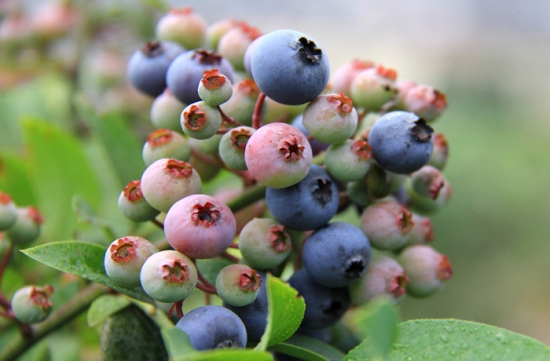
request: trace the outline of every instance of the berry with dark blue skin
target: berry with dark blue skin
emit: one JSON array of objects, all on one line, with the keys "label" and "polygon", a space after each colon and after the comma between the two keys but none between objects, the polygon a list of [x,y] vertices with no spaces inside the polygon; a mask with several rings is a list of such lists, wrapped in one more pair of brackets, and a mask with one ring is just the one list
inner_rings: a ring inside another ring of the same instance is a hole
[{"label": "berry with dark blue skin", "polygon": [[236,313],[245,325],[248,339],[249,342],[259,342],[265,330],[267,324],[268,308],[268,302],[266,288],[266,274],[262,272],[258,272],[262,280],[260,288],[256,298],[252,303],[242,307],[234,306],[224,303],[223,306]]},{"label": "berry with dark blue skin", "polygon": [[234,81],[234,71],[230,63],[224,58],[218,54],[202,49],[198,49],[185,52],[177,57],[171,64],[166,73],[166,84],[175,97],[184,103],[190,104],[201,100],[198,91],[199,84],[203,77],[204,72],[216,68],[233,83]]},{"label": "berry with dark blue skin", "polygon": [[193,347],[198,350],[205,350],[223,348],[243,348],[246,346],[247,338],[246,328],[241,320],[235,313],[224,307],[212,305],[207,305],[196,308],[189,312],[179,320],[175,326],[187,334]]},{"label": "berry with dark blue skin", "polygon": [[301,269],[293,274],[287,282],[298,291],[299,295],[303,297],[306,305],[304,317],[300,326],[299,331],[313,331],[332,326],[341,318],[351,305],[351,302],[347,287],[337,288],[329,288],[316,283],[305,269]]},{"label": "berry with dark blue skin", "polygon": [[167,86],[166,79],[167,70],[174,59],[186,50],[176,43],[166,41],[162,42],[148,42],[144,47],[133,54],[129,61],[127,69],[127,75],[132,84],[140,91],[153,97],[156,97],[163,93]]},{"label": "berry with dark blue skin", "polygon": [[266,34],[256,40],[250,58],[250,65],[253,77],[261,91],[275,101],[283,104],[294,105],[302,104],[312,100],[322,93],[328,82],[330,69],[328,58],[320,46],[309,36],[294,30],[283,29]]},{"label": "berry with dark blue skin", "polygon": [[268,208],[277,221],[289,228],[302,231],[315,229],[324,225],[335,215],[338,208],[339,200],[337,186],[331,177],[324,169],[317,165],[312,165],[306,177],[298,183],[292,186],[284,188],[267,188],[266,193],[266,201]]},{"label": "berry with dark blue skin", "polygon": [[427,125],[425,120],[412,113],[403,111],[394,111],[384,115],[375,122],[371,128],[368,137],[368,142],[372,149],[372,153],[375,160],[383,169],[400,174],[406,174],[411,173],[419,169],[427,163],[432,153],[433,147],[432,135],[433,129]]},{"label": "berry with dark blue skin", "polygon": [[371,247],[368,239],[361,229],[351,224],[343,222],[334,222],[323,227],[314,232],[306,241],[303,246],[302,255],[303,266],[315,282],[327,287],[344,287],[349,285],[360,278],[366,272],[370,262],[371,256]]}]

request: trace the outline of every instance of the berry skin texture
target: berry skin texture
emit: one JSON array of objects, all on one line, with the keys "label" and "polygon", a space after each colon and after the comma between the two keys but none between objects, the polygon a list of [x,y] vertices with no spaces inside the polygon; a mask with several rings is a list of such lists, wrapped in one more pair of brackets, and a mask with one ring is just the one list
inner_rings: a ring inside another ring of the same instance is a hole
[{"label": "berry skin texture", "polygon": [[145,222],[153,219],[161,213],[150,205],[149,205],[143,196],[139,180],[134,180],[126,185],[120,195],[118,201],[118,205],[119,209],[124,216],[136,222]]},{"label": "berry skin texture", "polygon": [[215,69],[205,71],[198,88],[198,94],[203,101],[209,105],[214,107],[226,102],[230,99],[233,91],[232,84],[226,76],[222,74],[216,69]]},{"label": "berry skin texture", "polygon": [[253,268],[262,270],[272,268],[283,262],[288,256],[291,250],[291,243],[290,236],[284,231],[284,227],[272,219],[268,218],[255,218],[244,226],[239,235],[239,248],[242,254],[244,261]]},{"label": "berry skin texture", "polygon": [[266,287],[266,273],[258,272],[262,280],[259,292],[255,300],[251,304],[241,307],[233,306],[224,302],[223,306],[237,314],[244,324],[247,332],[248,342],[259,342],[265,330],[267,324],[268,308],[268,303]]},{"label": "berry skin texture", "polygon": [[361,216],[360,223],[360,227],[367,236],[373,247],[380,250],[395,250],[400,248],[408,242],[413,225],[411,212],[404,206],[395,201],[387,200],[384,198],[365,208]]},{"label": "berry skin texture", "polygon": [[181,115],[181,126],[185,134],[191,138],[200,139],[207,139],[213,137],[222,124],[222,119],[218,110],[214,107],[209,105],[203,101],[198,101],[187,106],[183,111]]},{"label": "berry skin texture", "polygon": [[239,22],[237,25],[225,33],[219,40],[217,51],[223,56],[230,61],[233,67],[237,70],[244,71],[245,69],[244,59],[247,49],[251,43],[261,35],[261,32],[257,29],[248,25],[246,22]]},{"label": "berry skin texture", "polygon": [[167,212],[172,205],[179,200],[191,194],[196,194],[201,192],[202,188],[202,183],[198,174],[189,163],[171,158],[164,158],[156,161],[147,168],[144,172],[141,179],[141,188],[143,195],[148,203],[156,209],[162,212]]},{"label": "berry skin texture", "polygon": [[387,103],[392,100],[397,92],[395,82],[397,75],[395,70],[387,68],[380,65],[375,68],[369,68],[362,71],[357,74],[350,85],[350,96],[356,106],[368,111],[375,112],[379,111]]},{"label": "berry skin texture", "polygon": [[327,172],[321,167],[317,165],[312,165],[306,177],[296,184],[285,188],[266,188],[266,202],[268,208],[276,220],[287,227],[291,229],[303,231],[316,229],[324,225],[336,214],[339,203],[338,190],[336,184]]},{"label": "berry skin texture", "polygon": [[409,279],[402,266],[396,261],[390,257],[382,256],[372,261],[367,271],[357,282],[353,283],[348,287],[353,305],[360,306],[366,304],[378,296],[385,295],[395,302],[400,302],[404,297],[406,293],[406,287],[409,283]]},{"label": "berry skin texture", "polygon": [[26,286],[16,291],[12,298],[11,303],[12,310],[16,319],[25,324],[29,324],[41,322],[47,318],[51,312],[52,308],[52,304],[50,298],[54,291],[53,287],[47,285],[43,287],[35,286]]},{"label": "berry skin texture", "polygon": [[305,269],[301,269],[293,274],[287,282],[298,291],[299,295],[303,297],[306,305],[304,317],[298,331],[314,331],[331,326],[337,323],[351,305],[351,301],[347,287],[337,288],[329,288],[316,283]]},{"label": "berry skin texture", "polygon": [[222,136],[219,145],[219,155],[223,162],[230,168],[238,170],[247,170],[244,154],[248,140],[254,132],[254,128],[244,126],[240,126],[230,130]]},{"label": "berry skin texture", "polygon": [[250,138],[247,144],[245,152],[245,161],[248,169],[258,182],[268,187],[277,188],[281,188],[288,187],[297,183],[306,177],[312,164],[312,150],[306,137],[296,128],[288,124],[275,122],[265,125],[255,131]]},{"label": "berry skin texture", "polygon": [[168,88],[163,93],[156,97],[151,106],[150,114],[151,122],[155,129],[162,129],[164,128],[181,133],[182,132],[180,120],[181,114],[186,105],[178,100],[170,91]]},{"label": "berry skin texture", "polygon": [[41,226],[44,220],[37,208],[30,206],[32,207],[17,207],[17,218],[15,224],[6,231],[7,236],[13,244],[19,247],[23,247],[26,246],[37,239],[40,235],[41,231]]},{"label": "berry skin texture", "polygon": [[216,68],[223,74],[233,83],[234,81],[234,70],[229,62],[218,54],[202,49],[198,49],[185,52],[177,57],[171,64],[166,73],[166,83],[171,92],[183,103],[190,104],[201,100],[198,91],[199,84],[205,71]]},{"label": "berry skin texture", "polygon": [[131,83],[140,91],[152,97],[156,97],[163,93],[167,86],[166,79],[167,70],[174,59],[186,50],[176,43],[168,42],[148,42],[144,47],[133,54],[128,63],[127,71],[127,75]]},{"label": "berry skin texture", "polygon": [[404,105],[405,110],[416,114],[427,122],[431,122],[438,118],[447,107],[446,95],[441,92],[428,85],[417,85],[408,90],[402,101]]},{"label": "berry skin texture", "polygon": [[104,258],[104,265],[107,276],[115,283],[120,286],[128,288],[140,287],[140,274],[141,268],[146,259],[159,250],[146,239],[136,236],[128,236],[116,240],[111,243],[107,249]]},{"label": "berry skin texture", "polygon": [[142,150],[142,155],[145,165],[148,166],[159,159],[166,158],[172,158],[184,161],[188,161],[191,154],[191,148],[186,139],[180,134],[168,129],[158,129],[149,134]]},{"label": "berry skin texture", "polygon": [[427,164],[433,166],[441,171],[445,168],[449,155],[449,147],[448,142],[444,134],[440,133],[436,133],[433,137],[434,148],[433,149],[432,154]]},{"label": "berry skin texture", "polygon": [[198,274],[195,264],[185,255],[179,252],[172,250],[166,250],[152,254],[144,263],[140,272],[140,282],[143,289],[149,296],[155,300],[162,302],[178,302],[188,297],[195,288],[198,278]]},{"label": "berry skin texture", "polygon": [[374,68],[375,66],[374,62],[358,59],[354,59],[336,69],[330,81],[330,87],[331,91],[338,93],[342,93],[349,96],[351,84],[356,75],[362,71],[370,68]]},{"label": "berry skin texture", "polygon": [[325,156],[325,165],[329,173],[335,178],[343,182],[359,181],[365,176],[371,167],[372,159],[372,152],[368,143],[361,139],[353,140],[349,139],[339,144],[332,144],[327,148]]},{"label": "berry skin texture", "polygon": [[294,30],[283,29],[271,32],[262,36],[255,41],[253,50],[250,56],[250,65],[253,78],[262,92],[275,101],[283,104],[294,105],[306,103],[314,99],[323,92],[328,82],[330,69],[328,58],[320,46],[309,36]]},{"label": "berry skin texture", "polygon": [[333,222],[317,230],[305,241],[302,251],[302,259],[304,268],[312,279],[319,284],[327,287],[336,288],[345,287],[358,280],[361,276],[365,274],[370,263],[371,255],[371,247],[368,239],[359,227],[344,222]]},{"label": "berry skin texture", "polygon": [[207,23],[205,19],[194,11],[191,7],[178,9],[176,8],[171,10],[159,20],[156,26],[156,34],[159,39],[169,41],[177,42],[187,49],[192,49],[200,47],[203,43],[206,33]]},{"label": "berry skin texture", "polygon": [[246,328],[241,320],[235,313],[228,309],[220,306],[211,305],[207,305],[193,309],[178,321],[176,327],[187,334],[193,347],[198,350],[204,350],[224,348],[243,348],[246,346],[247,338]]},{"label": "berry skin texture", "polygon": [[223,268],[217,275],[215,285],[218,296],[226,303],[235,306],[242,307],[254,302],[259,292],[262,281],[260,274],[248,266],[241,264],[232,264]]},{"label": "berry skin texture", "polygon": [[18,213],[16,207],[11,198],[7,193],[0,192],[0,231],[6,230],[13,226],[16,222]]},{"label": "berry skin texture", "polygon": [[419,169],[427,163],[432,153],[433,147],[432,135],[433,130],[424,120],[413,113],[401,111],[393,111],[379,118],[373,125],[370,130],[368,137],[368,142],[372,149],[372,153],[375,160],[381,167],[388,171],[400,174],[406,174],[411,173]]},{"label": "berry skin texture", "polygon": [[356,129],[358,122],[358,117],[357,112],[353,106],[351,99],[340,93],[341,94],[324,94],[319,96],[309,103],[305,109],[303,115],[302,123],[312,137],[322,142],[332,144],[337,144],[343,142],[352,136]]},{"label": "berry skin texture", "polygon": [[202,194],[188,196],[175,203],[167,213],[164,224],[164,229],[167,241],[173,248],[192,258],[204,259],[214,257],[223,253],[232,242],[236,232],[236,221],[232,212],[224,203],[213,197]]},{"label": "berry skin texture", "polygon": [[426,297],[431,295],[442,289],[446,281],[452,277],[453,272],[452,267],[447,257],[439,253],[429,246],[420,244],[405,248],[399,255],[397,260],[402,266],[408,276],[410,281],[407,287],[407,293],[416,297]]}]

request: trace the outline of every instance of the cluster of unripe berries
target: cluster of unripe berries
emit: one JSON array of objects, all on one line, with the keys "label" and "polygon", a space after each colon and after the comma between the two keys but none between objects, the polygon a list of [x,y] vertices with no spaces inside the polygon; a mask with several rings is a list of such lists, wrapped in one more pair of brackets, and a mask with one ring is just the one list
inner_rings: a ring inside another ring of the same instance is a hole
[{"label": "cluster of unripe berries", "polygon": [[[119,207],[124,215],[137,222],[153,221],[161,225],[171,250],[159,250],[147,240],[133,235],[114,240],[105,253],[105,271],[115,284],[129,288],[140,287],[154,300],[169,303],[182,302],[196,288],[219,295],[225,307],[206,306],[190,311],[176,325],[189,334],[193,346],[199,349],[222,347],[244,347],[247,342],[258,342],[265,328],[268,307],[265,286],[266,271],[280,274],[282,268],[295,263],[294,272],[287,281],[306,300],[305,316],[298,332],[308,334],[334,325],[352,305],[362,305],[383,294],[399,302],[406,293],[422,298],[440,290],[453,273],[447,258],[428,245],[434,238],[429,216],[450,200],[451,186],[441,172],[449,155],[446,140],[429,125],[446,109],[445,95],[431,87],[397,79],[396,71],[367,61],[354,60],[340,67],[330,76],[328,56],[316,40],[295,30],[279,30],[264,34],[244,23],[228,20],[207,26],[204,20],[190,9],[173,10],[157,22],[157,38],[134,53],[128,64],[128,78],[137,89],[155,98],[150,112],[155,131],[150,134],[142,150],[146,168],[140,180],[131,181],[120,194]],[[238,226],[238,219],[229,207],[219,199],[202,193],[202,183],[211,180],[223,168],[242,177],[245,187],[265,187],[266,212],[255,213]],[[227,248],[238,248],[241,261],[221,269],[214,284],[207,283],[196,268],[196,260],[228,256]],[[360,226],[330,220],[349,206],[360,212]],[[365,120],[368,114],[377,115],[371,125]]]}]

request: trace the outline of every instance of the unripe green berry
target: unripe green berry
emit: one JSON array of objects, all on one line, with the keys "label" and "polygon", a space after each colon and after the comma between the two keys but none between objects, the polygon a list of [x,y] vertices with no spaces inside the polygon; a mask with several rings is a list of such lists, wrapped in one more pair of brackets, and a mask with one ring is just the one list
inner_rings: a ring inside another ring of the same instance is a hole
[{"label": "unripe green berry", "polygon": [[198,93],[201,99],[207,104],[214,107],[226,102],[231,98],[233,88],[230,80],[217,69],[213,69],[205,71],[198,88]]},{"label": "unripe green berry", "polygon": [[186,107],[181,114],[181,125],[185,134],[192,138],[199,139],[208,139],[215,135],[222,123],[222,119],[218,109],[209,105],[203,101],[199,101],[191,104]]},{"label": "unripe green berry", "polygon": [[225,267],[218,273],[215,284],[216,290],[219,297],[225,302],[231,305],[241,307],[252,303],[257,297],[262,281],[260,274],[248,266],[241,264],[234,264]]},{"label": "unripe green berry", "polygon": [[35,240],[40,236],[41,226],[44,220],[37,208],[30,206],[32,207],[18,207],[17,210],[18,216],[14,225],[6,231],[6,234],[13,244],[21,247],[26,246]]},{"label": "unripe green berry", "polygon": [[167,158],[171,158],[183,161],[188,161],[191,154],[191,148],[187,141],[187,139],[180,134],[168,129],[158,129],[149,134],[143,148],[142,153],[143,159],[146,166],[150,165],[158,159]]},{"label": "unripe green berry", "polygon": [[183,132],[181,127],[180,118],[182,112],[186,105],[180,101],[172,94],[168,88],[152,102],[150,113],[151,121],[155,129],[169,129],[181,133]]},{"label": "unripe green berry", "polygon": [[104,265],[106,273],[113,282],[120,286],[128,288],[140,287],[140,274],[141,268],[146,259],[159,250],[146,239],[135,236],[128,236],[113,241],[107,249],[104,258]]},{"label": "unripe green berry", "polygon": [[367,173],[372,162],[372,154],[371,149],[367,142],[360,140],[347,140],[343,143],[330,145],[326,151],[325,158],[325,165],[331,176],[343,182],[357,181],[363,178]]},{"label": "unripe green berry", "polygon": [[0,192],[0,231],[6,230],[13,226],[17,219],[17,211],[16,207],[11,198],[7,193]]},{"label": "unripe green berry", "polygon": [[249,138],[254,132],[254,128],[245,126],[241,126],[230,130],[222,136],[219,145],[219,154],[224,163],[232,169],[241,170],[247,170],[247,168],[244,156],[244,152]]},{"label": "unripe green berry", "polygon": [[21,322],[27,324],[40,322],[46,319],[52,311],[52,305],[50,298],[54,291],[53,287],[47,285],[43,287],[33,286],[26,286],[18,290],[13,296],[11,302],[12,310],[16,319]]},{"label": "unripe green berry", "polygon": [[124,216],[136,222],[143,222],[151,220],[158,216],[160,212],[156,209],[149,205],[143,196],[141,189],[140,180],[134,180],[126,185],[120,195],[118,201],[118,205],[119,209]]},{"label": "unripe green berry", "polygon": [[291,241],[290,237],[284,230],[284,226],[269,218],[255,218],[244,226],[239,236],[239,248],[246,263],[254,268],[263,270],[272,268],[283,262],[289,254],[291,250]]}]

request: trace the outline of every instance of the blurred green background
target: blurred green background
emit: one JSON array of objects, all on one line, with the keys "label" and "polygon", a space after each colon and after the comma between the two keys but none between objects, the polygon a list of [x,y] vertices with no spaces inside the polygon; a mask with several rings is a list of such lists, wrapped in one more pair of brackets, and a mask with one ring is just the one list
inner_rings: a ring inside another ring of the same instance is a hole
[{"label": "blurred green background", "polygon": [[[325,48],[333,69],[354,58],[374,61],[398,70],[398,78],[432,85],[446,94],[449,106],[446,112],[434,125],[435,131],[445,133],[450,145],[450,159],[444,173],[453,186],[453,197],[449,205],[433,217],[436,237],[434,247],[449,257],[454,269],[454,276],[442,292],[428,299],[406,299],[401,303],[402,318],[456,318],[487,323],[531,336],[550,345],[550,238],[546,219],[550,211],[550,159],[549,153],[550,125],[550,24],[545,17],[550,11],[550,1],[478,0],[447,2],[431,0],[388,0],[339,2],[324,0],[302,2],[287,0],[256,2],[237,0],[227,1],[169,1],[175,7],[191,6],[210,23],[230,17],[245,21],[265,32],[283,28],[295,29],[311,35]],[[97,111],[119,111],[130,117],[137,135],[143,137],[150,129],[147,120],[150,101],[124,85],[109,85],[125,79],[125,62],[142,41],[152,37],[155,21],[162,15],[157,1],[82,1],[73,2],[83,11],[79,22],[63,42],[48,50],[51,60],[45,60],[39,49],[19,55],[17,64],[6,65],[12,48],[3,43],[0,49],[0,150],[6,154],[24,154],[20,126],[20,117],[32,115],[79,133],[83,126],[74,120],[74,111],[68,99],[83,89]],[[41,1],[0,1],[0,9],[4,15],[16,8],[35,13]],[[86,40],[85,33],[91,29],[101,29],[94,40]],[[72,63],[74,54],[86,54],[77,64]],[[83,40],[74,48],[74,39]],[[81,76],[70,72],[81,69]]]}]

